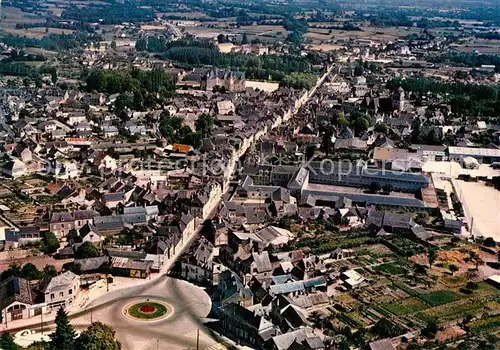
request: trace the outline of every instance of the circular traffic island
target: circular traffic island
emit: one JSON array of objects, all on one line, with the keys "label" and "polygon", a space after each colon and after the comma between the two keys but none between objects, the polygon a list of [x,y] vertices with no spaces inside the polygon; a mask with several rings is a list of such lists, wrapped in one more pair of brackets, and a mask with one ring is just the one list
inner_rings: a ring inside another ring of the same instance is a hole
[{"label": "circular traffic island", "polygon": [[123,312],[126,317],[129,318],[142,321],[152,321],[157,320],[164,319],[170,316],[173,312],[172,307],[168,304],[164,302],[158,301],[148,301],[141,302],[136,302],[129,304],[124,308]]}]

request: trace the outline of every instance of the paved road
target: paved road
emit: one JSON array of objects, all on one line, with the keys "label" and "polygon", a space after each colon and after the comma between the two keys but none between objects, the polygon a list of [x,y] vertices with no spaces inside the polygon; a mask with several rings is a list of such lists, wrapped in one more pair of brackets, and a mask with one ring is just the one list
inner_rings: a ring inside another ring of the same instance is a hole
[{"label": "paved road", "polygon": [[[204,328],[200,320],[206,317],[210,311],[211,305],[210,298],[204,290],[187,282],[164,276],[145,284],[106,294],[90,303],[88,307],[93,312],[88,311],[82,316],[75,315],[72,323],[76,326],[88,326],[91,316],[94,321],[98,320],[114,327],[117,333],[117,338],[121,341],[124,348],[132,350],[146,348],[155,349],[158,344],[158,349],[184,349],[188,347],[196,347],[196,334],[198,328]],[[137,321],[125,318],[122,313],[125,305],[135,300],[144,300],[149,298],[164,301],[174,307],[173,315],[164,320],[151,322]],[[200,340],[200,348],[214,345],[214,341],[201,335]]]},{"label": "paved road", "polygon": [[[116,333],[116,337],[122,344],[124,350],[135,350],[140,349],[149,350],[192,349],[196,348],[198,330],[200,330],[199,341],[199,348],[202,349],[213,346],[217,343],[208,335],[208,331],[203,327],[202,320],[209,314],[211,307],[211,302],[207,293],[201,288],[187,282],[166,276],[155,279],[140,285],[114,291],[112,290],[91,302],[85,310],[69,316],[72,325],[78,330],[83,330],[92,322],[99,321],[114,327]],[[173,314],[166,319],[157,321],[137,321],[126,318],[123,314],[123,310],[126,305],[135,301],[144,301],[148,299],[164,301],[173,307]],[[48,333],[54,331],[55,325],[51,322],[44,326],[44,331]],[[40,330],[40,325],[34,325],[23,329],[31,329]]]},{"label": "paved road", "polygon": [[164,23],[173,31],[175,36],[179,38],[182,38],[183,36],[183,34],[179,28],[171,23],[167,22]]}]

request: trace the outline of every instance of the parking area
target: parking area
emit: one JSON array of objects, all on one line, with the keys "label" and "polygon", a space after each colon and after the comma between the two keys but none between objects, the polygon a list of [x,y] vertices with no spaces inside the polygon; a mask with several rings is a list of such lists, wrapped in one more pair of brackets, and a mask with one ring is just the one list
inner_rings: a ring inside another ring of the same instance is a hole
[{"label": "parking area", "polygon": [[493,188],[487,186],[481,182],[467,182],[459,180],[453,180],[453,184],[457,194],[458,198],[462,204],[465,216],[469,225],[469,231],[475,236],[491,237],[500,242],[500,192]]}]

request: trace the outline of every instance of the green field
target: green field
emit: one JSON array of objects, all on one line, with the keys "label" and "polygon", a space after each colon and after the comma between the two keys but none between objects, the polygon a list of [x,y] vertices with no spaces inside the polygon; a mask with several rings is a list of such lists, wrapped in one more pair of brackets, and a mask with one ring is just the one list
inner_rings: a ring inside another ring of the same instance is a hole
[{"label": "green field", "polygon": [[424,294],[423,293],[419,295],[420,298],[428,304],[432,306],[437,306],[453,302],[460,299],[460,296],[456,293],[452,291],[446,290],[439,290],[441,291],[437,291]]},{"label": "green field", "polygon": [[441,321],[448,321],[462,318],[467,315],[471,315],[477,312],[485,309],[484,303],[479,301],[465,299],[460,301],[453,303],[430,308],[418,314],[417,317],[424,320],[435,318]]},{"label": "green field", "polygon": [[482,333],[493,330],[493,329],[500,328],[500,315],[497,315],[492,317],[475,321],[471,323],[470,328],[471,332],[476,333]]},{"label": "green field", "polygon": [[375,271],[389,273],[393,275],[402,275],[406,273],[408,271],[404,268],[396,263],[392,262],[390,263],[374,266],[373,268]]},{"label": "green field", "polygon": [[416,297],[408,298],[389,303],[382,304],[381,306],[385,309],[394,314],[398,316],[404,315],[412,313],[426,309],[428,306],[422,301]]}]

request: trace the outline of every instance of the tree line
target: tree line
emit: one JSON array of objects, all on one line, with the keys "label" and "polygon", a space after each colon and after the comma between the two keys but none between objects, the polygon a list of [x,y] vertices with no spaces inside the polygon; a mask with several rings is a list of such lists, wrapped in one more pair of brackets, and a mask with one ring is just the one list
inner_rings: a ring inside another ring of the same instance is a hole
[{"label": "tree line", "polygon": [[28,47],[45,49],[51,51],[57,51],[81,48],[82,46],[94,42],[98,42],[102,39],[99,35],[82,31],[77,31],[71,34],[49,34],[40,39],[23,37],[22,36],[4,35],[0,38],[3,43],[9,46],[19,48],[24,48]]},{"label": "tree line", "polygon": [[78,21],[72,23],[62,22],[56,21],[51,19],[47,19],[46,22],[26,23],[17,23],[15,27],[16,29],[39,28],[37,27],[54,28],[81,31],[91,32],[95,32],[95,27],[90,25],[90,24]]},{"label": "tree line", "polygon": [[143,91],[147,93],[158,93],[165,97],[175,90],[175,84],[172,76],[163,69],[156,68],[150,71],[141,71],[137,69],[118,71],[113,71],[98,69],[92,69],[84,72],[83,81],[85,82],[87,91],[96,91],[110,94],[117,93]]},{"label": "tree line", "polygon": [[61,18],[75,20],[88,23],[115,24],[120,24],[124,22],[148,22],[155,19],[155,15],[153,9],[140,6],[133,1],[117,4],[108,4],[104,5],[88,4],[83,7],[72,5],[64,9],[61,14]]},{"label": "tree line", "polygon": [[430,56],[427,61],[437,63],[445,63],[449,62],[475,68],[475,67],[479,67],[482,65],[495,65],[495,71],[500,73],[500,56],[493,54],[482,54],[462,52],[449,52],[438,55]]}]

